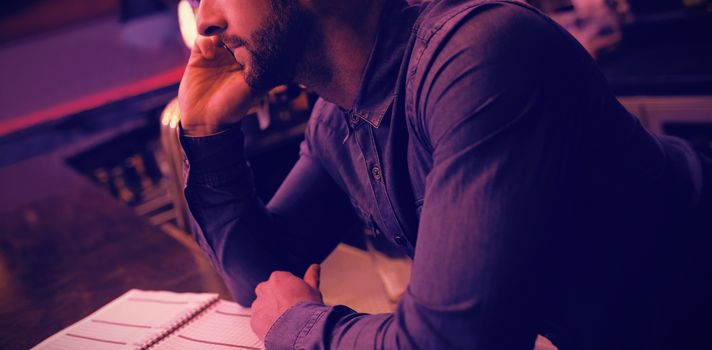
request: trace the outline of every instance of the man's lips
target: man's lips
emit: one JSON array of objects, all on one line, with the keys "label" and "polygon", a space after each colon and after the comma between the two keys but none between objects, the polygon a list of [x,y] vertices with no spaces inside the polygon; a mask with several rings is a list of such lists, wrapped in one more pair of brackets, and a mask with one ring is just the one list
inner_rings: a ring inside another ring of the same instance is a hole
[{"label": "man's lips", "polygon": [[220,35],[218,38],[220,43],[225,46],[227,47],[232,51],[233,51],[240,47],[245,46],[247,44],[244,40],[237,36],[233,36],[225,34],[226,35]]},{"label": "man's lips", "polygon": [[235,60],[240,66],[244,67],[244,63],[238,56],[236,52],[239,48],[244,47],[241,45],[239,45],[231,47],[230,45],[225,45],[227,44],[222,43],[222,47],[228,51]]},{"label": "man's lips", "polygon": [[219,42],[218,45],[219,47],[224,48],[232,54],[238,46],[232,46],[227,44],[223,42]]},{"label": "man's lips", "polygon": [[234,49],[232,49],[229,47],[225,45],[221,46],[228,51],[228,53],[229,51],[231,55],[234,55]]}]

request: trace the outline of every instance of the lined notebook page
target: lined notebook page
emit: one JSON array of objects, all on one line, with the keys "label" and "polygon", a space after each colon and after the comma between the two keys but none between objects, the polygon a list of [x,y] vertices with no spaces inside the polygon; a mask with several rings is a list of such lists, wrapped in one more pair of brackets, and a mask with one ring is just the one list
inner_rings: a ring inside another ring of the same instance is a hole
[{"label": "lined notebook page", "polygon": [[252,331],[250,325],[250,310],[232,302],[221,300],[220,301],[160,342],[151,349],[168,350],[229,350],[233,349],[256,350],[265,348],[262,343]]},{"label": "lined notebook page", "polygon": [[144,291],[135,289],[129,291],[92,314],[80,321],[54,335],[32,349],[51,350],[56,349],[93,350],[110,349],[108,350],[138,349],[175,329],[202,310],[218,300],[218,294],[202,293],[177,293],[162,291]]}]

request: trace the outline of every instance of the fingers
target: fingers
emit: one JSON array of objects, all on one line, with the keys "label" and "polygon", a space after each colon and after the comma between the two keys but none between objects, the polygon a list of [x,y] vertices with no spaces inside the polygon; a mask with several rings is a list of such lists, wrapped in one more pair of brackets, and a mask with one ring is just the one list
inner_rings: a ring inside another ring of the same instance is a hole
[{"label": "fingers", "polygon": [[283,281],[285,279],[292,278],[297,279],[295,276],[288,272],[284,271],[273,271],[267,281],[260,282],[255,289],[255,294],[258,296],[264,293],[267,291],[270,283],[274,283],[279,280],[279,281]]},{"label": "fingers", "polygon": [[306,271],[304,277],[304,281],[310,286],[316,290],[320,289],[319,288],[320,280],[320,265],[316,264],[312,264]]},{"label": "fingers", "polygon": [[215,68],[226,69],[232,72],[242,70],[244,67],[237,62],[232,52],[227,49],[217,36],[207,37],[201,37],[196,40],[192,50],[188,64],[188,66],[195,66],[203,68]]},{"label": "fingers", "polygon": [[194,46],[194,50],[198,50],[203,57],[208,60],[212,60],[215,56],[218,48],[217,41],[218,39],[215,37],[205,37],[199,36]]},{"label": "fingers", "polygon": [[258,296],[262,294],[266,286],[266,282],[262,282],[258,284],[255,289],[255,294]]}]

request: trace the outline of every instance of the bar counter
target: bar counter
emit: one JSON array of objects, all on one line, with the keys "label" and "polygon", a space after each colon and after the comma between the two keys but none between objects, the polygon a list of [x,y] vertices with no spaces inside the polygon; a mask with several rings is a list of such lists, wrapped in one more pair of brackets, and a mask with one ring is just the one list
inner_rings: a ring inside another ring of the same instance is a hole
[{"label": "bar counter", "polygon": [[230,298],[226,289],[207,261],[187,236],[179,240],[150,225],[107,193],[68,168],[60,158],[43,156],[0,169],[0,286],[0,349],[28,349],[53,334],[86,316],[131,288],[175,291],[180,292],[217,292],[224,298]]}]

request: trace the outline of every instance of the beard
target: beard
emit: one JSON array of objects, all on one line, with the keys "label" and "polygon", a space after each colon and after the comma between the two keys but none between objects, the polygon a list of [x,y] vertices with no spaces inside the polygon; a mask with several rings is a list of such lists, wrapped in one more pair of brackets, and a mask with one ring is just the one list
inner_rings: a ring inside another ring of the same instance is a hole
[{"label": "beard", "polygon": [[252,34],[250,41],[245,41],[245,48],[250,54],[250,62],[245,68],[245,78],[248,85],[257,91],[264,92],[276,86],[292,82],[297,74],[298,67],[304,56],[308,38],[311,31],[313,21],[305,11],[299,7],[297,0],[271,0],[272,13],[263,25]]}]

